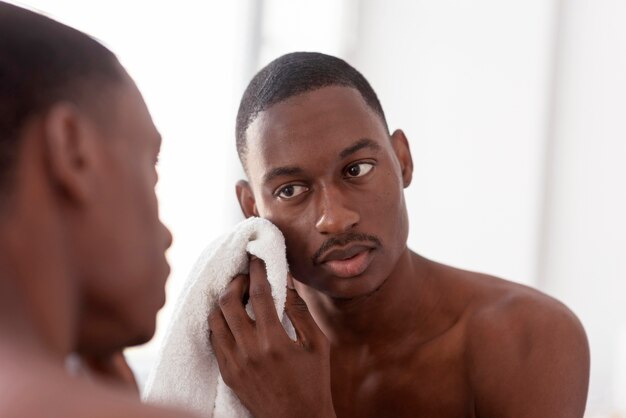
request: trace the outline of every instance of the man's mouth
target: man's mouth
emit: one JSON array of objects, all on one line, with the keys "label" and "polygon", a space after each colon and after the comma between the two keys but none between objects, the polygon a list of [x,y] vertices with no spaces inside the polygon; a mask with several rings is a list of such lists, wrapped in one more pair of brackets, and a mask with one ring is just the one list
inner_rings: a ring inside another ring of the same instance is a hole
[{"label": "man's mouth", "polygon": [[345,248],[332,250],[327,253],[321,258],[320,263],[322,266],[331,271],[333,275],[345,278],[354,277],[360,275],[367,269],[373,258],[372,253],[374,248],[363,245],[355,245]]}]

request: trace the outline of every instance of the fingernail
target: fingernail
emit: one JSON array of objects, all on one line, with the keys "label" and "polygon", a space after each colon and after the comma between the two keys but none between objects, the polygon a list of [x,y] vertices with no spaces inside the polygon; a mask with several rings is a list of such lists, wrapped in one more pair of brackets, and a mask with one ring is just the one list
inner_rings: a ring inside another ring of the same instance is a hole
[{"label": "fingernail", "polygon": [[295,287],[293,281],[293,277],[289,272],[287,275],[286,287],[291,290],[295,290]]}]

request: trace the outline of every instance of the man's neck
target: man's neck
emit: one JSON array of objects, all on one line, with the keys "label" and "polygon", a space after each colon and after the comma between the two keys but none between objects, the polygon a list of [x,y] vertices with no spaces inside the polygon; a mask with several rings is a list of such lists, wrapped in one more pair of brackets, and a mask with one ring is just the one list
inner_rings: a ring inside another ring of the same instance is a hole
[{"label": "man's neck", "polygon": [[366,347],[370,350],[384,349],[391,343],[404,340],[408,335],[412,336],[429,333],[428,324],[424,320],[428,315],[432,306],[427,301],[431,300],[429,281],[428,261],[406,249],[401,256],[391,274],[379,288],[370,294],[349,300],[334,300],[324,296],[320,299],[306,300],[316,321],[334,347]]},{"label": "man's neck", "polygon": [[[62,360],[71,351],[74,344],[73,340],[76,302],[74,292],[69,281],[69,272],[66,265],[62,246],[56,238],[60,236],[44,222],[37,223],[27,219],[11,219],[10,221],[2,220],[0,227],[0,304],[0,339],[6,344],[42,352]],[[22,218],[28,214],[21,214],[15,218]]]}]

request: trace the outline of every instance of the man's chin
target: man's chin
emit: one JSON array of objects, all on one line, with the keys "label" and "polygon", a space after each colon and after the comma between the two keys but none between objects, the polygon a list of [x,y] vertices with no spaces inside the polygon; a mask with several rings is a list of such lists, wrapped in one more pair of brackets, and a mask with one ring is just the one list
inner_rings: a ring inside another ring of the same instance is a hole
[{"label": "man's chin", "polygon": [[154,335],[155,331],[155,324],[150,325],[141,330],[135,330],[131,332],[128,329],[123,332],[109,333],[103,332],[96,334],[92,333],[88,338],[83,337],[79,343],[76,351],[80,353],[91,355],[95,357],[103,357],[123,350],[127,348],[142,345],[150,341]]},{"label": "man's chin", "polygon": [[338,277],[327,277],[322,281],[318,281],[305,284],[313,290],[323,294],[329,298],[337,305],[343,305],[355,303],[366,300],[377,293],[386,282],[386,278],[375,277],[374,275],[368,273],[359,276],[346,278]]},{"label": "man's chin", "polygon": [[143,327],[138,327],[134,330],[135,332],[127,339],[126,343],[126,347],[132,347],[145,344],[149,342],[154,337],[156,330],[156,315],[148,319],[147,323],[143,324]]},{"label": "man's chin", "polygon": [[142,345],[147,343],[153,338],[154,334],[154,329],[150,332],[148,332],[141,334],[136,335],[133,339],[129,339],[125,347],[132,347]]},{"label": "man's chin", "polygon": [[374,297],[384,285],[385,281],[384,281],[376,286],[358,291],[351,292],[351,294],[348,292],[344,292],[344,294],[339,294],[332,298],[337,306],[350,305],[356,305],[366,301],[372,297]]}]

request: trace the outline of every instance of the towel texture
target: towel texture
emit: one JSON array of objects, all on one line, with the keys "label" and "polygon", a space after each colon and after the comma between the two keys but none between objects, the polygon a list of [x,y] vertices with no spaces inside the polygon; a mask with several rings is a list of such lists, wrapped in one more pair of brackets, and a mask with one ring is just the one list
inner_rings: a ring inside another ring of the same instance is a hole
[{"label": "towel texture", "polygon": [[[207,417],[225,418],[250,417],[249,413],[221,378],[216,359],[208,339],[208,326],[207,319],[209,311],[218,304],[219,295],[236,275],[248,272],[248,252],[265,261],[267,274],[278,315],[289,335],[294,338],[294,330],[285,313],[287,265],[284,238],[281,232],[269,221],[259,218],[249,218],[236,226],[232,232],[215,241],[203,251],[190,274],[176,306],[156,361],[148,379],[144,393],[144,399],[149,402],[179,406]],[[250,304],[246,311],[253,317]]]}]

